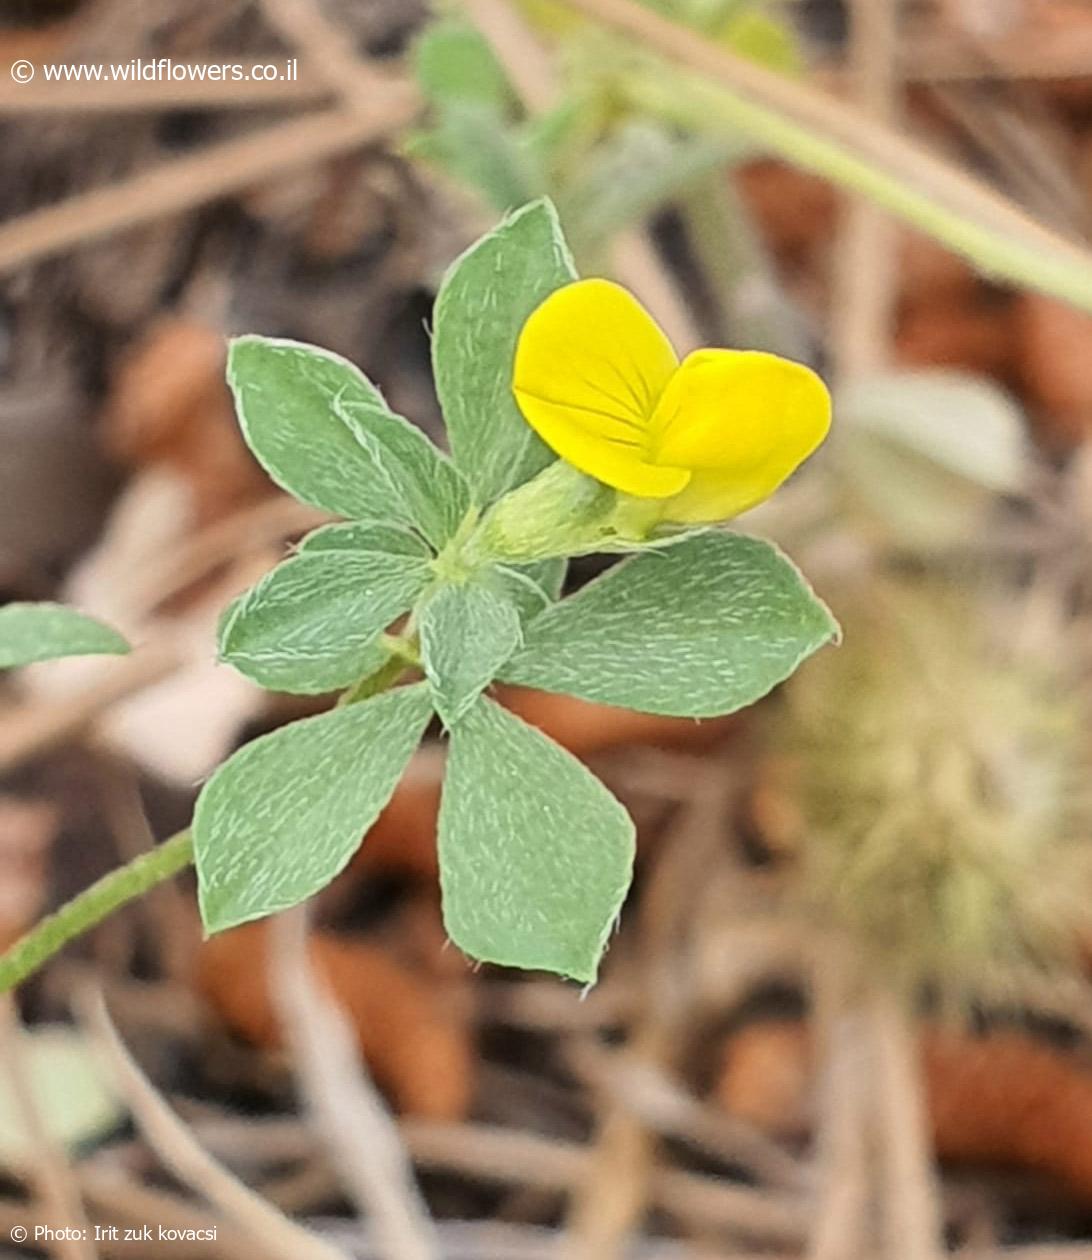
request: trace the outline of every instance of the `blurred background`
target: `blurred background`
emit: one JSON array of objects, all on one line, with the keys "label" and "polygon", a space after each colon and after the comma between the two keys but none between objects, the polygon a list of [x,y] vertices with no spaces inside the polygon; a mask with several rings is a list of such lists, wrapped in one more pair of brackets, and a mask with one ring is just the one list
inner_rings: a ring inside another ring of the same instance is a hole
[{"label": "blurred background", "polygon": [[[501,699],[594,766],[639,821],[638,877],[596,989],[469,965],[443,938],[434,839],[443,743],[427,743],[349,868],[287,934],[255,924],[204,943],[186,876],[110,920],[35,976],[0,1018],[0,1255],[251,1258],[812,1257],[822,1260],[924,1260],[947,1253],[1049,1260],[1092,1255],[1092,255],[1092,4],[1075,0],[278,0],[0,0],[0,599],[59,599],[101,616],[139,645],[129,658],[37,665],[0,681],[0,939],[4,944],[100,875],[186,825],[199,784],[239,744],[333,701],[267,695],[212,659],[218,611],[322,518],[279,494],[241,445],[223,378],[226,336],[251,331],[315,342],[359,363],[399,412],[443,440],[428,362],[431,303],[448,263],[507,210],[546,193],[555,200],[582,273],[614,276],[643,298],[682,351],[703,344],[764,348],[815,365],[833,386],[836,428],[825,448],[782,493],[739,525],[782,544],[842,620],[845,635],[754,711],[702,724],[633,714],[510,687]],[[570,566],[570,590],[608,563],[592,556]]]}]

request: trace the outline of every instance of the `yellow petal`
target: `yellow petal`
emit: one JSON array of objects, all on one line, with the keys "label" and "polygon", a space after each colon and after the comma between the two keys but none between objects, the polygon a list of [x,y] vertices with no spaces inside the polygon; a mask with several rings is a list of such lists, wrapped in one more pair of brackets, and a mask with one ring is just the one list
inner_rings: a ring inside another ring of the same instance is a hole
[{"label": "yellow petal", "polygon": [[665,507],[665,518],[682,522],[724,520],[766,499],[820,444],[829,432],[831,407],[828,391],[818,376],[807,367],[773,355],[754,351],[702,350],[688,356],[665,389],[653,420],[655,459],[668,465],[691,468],[695,472],[686,488]]},{"label": "yellow petal", "polygon": [[707,524],[731,519],[764,501],[773,494],[784,479],[780,479],[773,484],[765,477],[757,476],[749,480],[742,480],[735,474],[727,474],[718,470],[694,471],[685,489],[664,501],[660,520],[683,524]]},{"label": "yellow petal", "polygon": [[584,472],[616,488],[641,497],[666,497],[684,487],[689,472],[660,459],[654,466],[648,458],[653,413],[676,368],[678,359],[663,332],[628,291],[609,281],[594,279],[574,282],[555,292],[533,312],[522,330],[516,350],[513,386],[517,402],[528,423],[555,452]]}]

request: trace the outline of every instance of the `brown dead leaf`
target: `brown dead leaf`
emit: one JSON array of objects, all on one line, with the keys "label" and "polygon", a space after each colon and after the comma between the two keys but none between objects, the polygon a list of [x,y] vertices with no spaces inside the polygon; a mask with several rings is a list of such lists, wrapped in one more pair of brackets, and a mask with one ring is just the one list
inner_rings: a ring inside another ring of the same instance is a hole
[{"label": "brown dead leaf", "polygon": [[1014,315],[1016,365],[1020,381],[1035,415],[1037,429],[1045,444],[1055,449],[1068,450],[1092,434],[1092,355],[1088,352],[1092,339],[1092,317],[1066,304],[1038,294],[1024,293],[1017,298]]},{"label": "brown dead leaf", "polygon": [[[353,1026],[362,1055],[378,1083],[402,1113],[440,1120],[464,1118],[470,1106],[473,1072],[473,1051],[468,1027],[458,1008],[457,995],[394,961],[386,951],[372,943],[315,930],[309,940],[313,964]],[[198,986],[212,1006],[234,1032],[257,1045],[271,1048],[281,1043],[280,1031],[267,980],[267,926],[258,922],[218,935],[203,943],[198,966]]]},{"label": "brown dead leaf", "polygon": [[138,467],[164,466],[184,475],[192,490],[198,527],[221,519],[249,503],[276,493],[274,487],[248,451],[238,431],[230,393],[225,382],[226,340],[219,330],[182,318],[164,317],[127,353],[116,371],[101,419],[108,448],[119,458]]},{"label": "brown dead leaf", "polygon": [[1005,380],[1012,369],[1013,335],[1011,314],[1007,309],[940,301],[932,302],[922,300],[904,313],[895,337],[894,356],[897,363],[911,367],[949,367],[982,374]]},{"label": "brown dead leaf", "polygon": [[[1052,1176],[1082,1201],[1092,1201],[1092,1075],[1072,1056],[1025,1033],[1000,1029],[980,1036],[934,1027],[923,1030],[921,1045],[926,1088],[936,1150],[940,1158],[960,1162],[1018,1167]],[[754,1023],[730,1039],[715,1094],[723,1106],[774,1135],[794,1136],[809,1128],[815,1069],[808,1030],[801,1022],[779,1020]]]},{"label": "brown dead leaf", "polygon": [[783,265],[800,264],[813,251],[833,238],[837,227],[839,199],[829,182],[775,159],[768,158],[744,163],[736,172],[739,188],[768,246]]},{"label": "brown dead leaf", "polygon": [[5,949],[22,934],[38,917],[46,900],[47,867],[50,850],[60,824],[60,811],[55,805],[40,801],[30,801],[3,794],[0,798],[0,870],[4,871],[0,883],[0,949]]}]

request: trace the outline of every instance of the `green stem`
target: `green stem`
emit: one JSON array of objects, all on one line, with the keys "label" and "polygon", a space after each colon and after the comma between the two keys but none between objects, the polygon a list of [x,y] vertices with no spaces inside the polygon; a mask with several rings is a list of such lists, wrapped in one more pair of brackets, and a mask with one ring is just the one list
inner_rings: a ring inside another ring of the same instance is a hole
[{"label": "green stem", "polygon": [[[737,136],[741,133],[797,166],[813,172],[850,191],[863,196],[970,260],[982,273],[1064,299],[1085,310],[1092,310],[1092,253],[1031,220],[1010,203],[930,157],[912,151],[912,162],[903,162],[919,177],[915,180],[885,167],[881,155],[864,153],[816,122],[809,125],[733,90],[722,83],[687,75],[656,74],[645,71],[625,77],[624,90],[630,104],[666,121],[707,134]],[[564,0],[584,12],[598,10],[607,0]],[[611,0],[611,11],[633,8]],[[895,137],[890,147],[911,149]],[[654,28],[661,32],[666,24],[657,21]]]},{"label": "green stem", "polygon": [[372,698],[388,690],[401,680],[412,666],[403,655],[393,653],[386,662],[375,672],[359,680],[344,692],[338,700],[339,706],[355,704]]},{"label": "green stem", "polygon": [[156,847],[106,875],[52,914],[42,920],[0,956],[0,993],[13,989],[57,953],[72,939],[100,923],[117,909],[173,876],[193,862],[193,845],[190,830],[186,829]]},{"label": "green stem", "polygon": [[[97,925],[118,909],[194,863],[194,848],[191,830],[187,828],[121,867],[109,873],[40,922],[0,956],[0,993],[9,991],[20,984],[56,954],[71,940]],[[342,703],[354,703],[393,688],[410,666],[402,655],[393,655],[379,671],[355,684],[342,698]]]}]

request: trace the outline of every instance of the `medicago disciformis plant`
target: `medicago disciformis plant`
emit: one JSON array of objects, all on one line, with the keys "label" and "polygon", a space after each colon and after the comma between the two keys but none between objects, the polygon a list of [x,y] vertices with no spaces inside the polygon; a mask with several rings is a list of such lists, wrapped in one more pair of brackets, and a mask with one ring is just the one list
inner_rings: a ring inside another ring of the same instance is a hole
[{"label": "medicago disciformis plant", "polygon": [[[626,291],[603,279],[578,280],[551,203],[538,200],[511,215],[452,265],[437,300],[433,341],[435,376],[451,447],[450,458],[389,407],[358,369],[333,354],[293,342],[246,335],[230,345],[229,376],[245,441],[274,480],[297,498],[345,519],[308,534],[296,551],[226,609],[219,631],[220,657],[265,689],[303,694],[342,693],[338,706],[248,742],[217,770],[200,793],[191,829],[105,879],[34,929],[0,961],[0,984],[10,987],[79,931],[193,859],[204,926],[210,934],[293,906],[323,888],[341,871],[386,803],[435,712],[450,745],[438,827],[445,924],[453,941],[472,958],[592,980],[630,883],[635,829],[624,808],[577,759],[489,698],[488,687],[498,679],[652,713],[698,718],[731,712],[760,698],[838,631],[793,565],[770,544],[716,527],[771,494],[824,439],[829,425],[829,394],[810,369],[768,354],[711,349],[679,359],[657,325]],[[0,665],[77,652],[124,650],[113,633],[55,605],[13,605],[0,612]],[[631,553],[573,596],[559,598],[568,556],[591,551]]]}]

